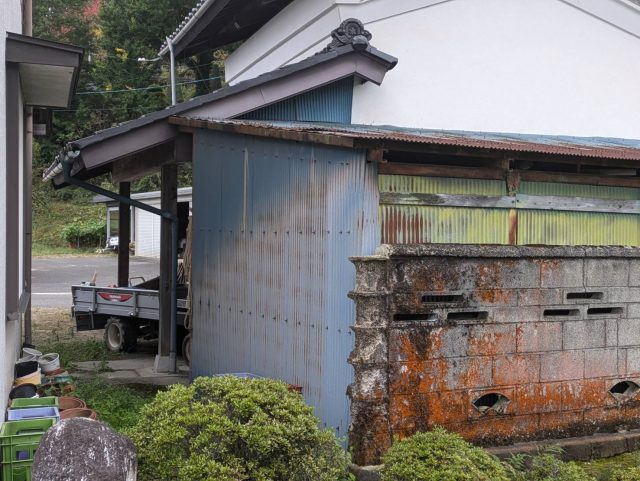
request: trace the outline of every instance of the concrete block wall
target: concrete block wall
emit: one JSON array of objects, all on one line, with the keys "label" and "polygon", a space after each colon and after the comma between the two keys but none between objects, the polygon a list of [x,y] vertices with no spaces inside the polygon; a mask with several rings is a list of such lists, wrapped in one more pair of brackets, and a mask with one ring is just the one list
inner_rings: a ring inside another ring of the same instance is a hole
[{"label": "concrete block wall", "polygon": [[350,438],[356,464],[377,464],[393,440],[439,425],[463,435],[466,439],[487,446],[552,437],[565,437],[640,426],[640,401],[635,398],[640,391],[640,249],[612,248],[421,245],[417,246],[381,246],[376,256],[352,258],[357,270],[356,289],[350,294],[356,304],[355,347],[349,359],[355,371],[355,380],[349,389],[352,419]]}]

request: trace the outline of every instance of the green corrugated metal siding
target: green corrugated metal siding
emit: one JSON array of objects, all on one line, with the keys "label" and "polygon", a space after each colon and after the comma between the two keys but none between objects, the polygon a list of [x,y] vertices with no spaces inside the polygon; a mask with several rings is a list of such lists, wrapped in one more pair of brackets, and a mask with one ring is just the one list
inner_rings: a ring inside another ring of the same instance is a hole
[{"label": "green corrugated metal siding", "polygon": [[595,213],[565,212],[522,210],[518,213],[518,244],[525,245],[530,244],[537,245],[541,244],[550,245],[609,245],[640,246],[640,217],[636,215]]},{"label": "green corrugated metal siding", "polygon": [[[381,242],[402,244],[417,243],[504,244],[509,243],[509,209],[394,205],[380,205]],[[640,215],[581,212],[565,212],[518,209],[517,242],[521,245],[617,245],[640,246]],[[379,175],[379,192],[438,194],[460,194],[498,196],[506,195],[506,183],[502,181],[409,176]],[[529,195],[578,197],[627,200],[640,199],[640,189],[568,184],[523,182],[518,192]]]},{"label": "green corrugated metal siding", "polygon": [[518,191],[523,194],[531,195],[548,196],[578,197],[610,199],[629,200],[640,199],[640,189],[631,188],[570,184],[539,182],[522,182]]},{"label": "green corrugated metal siding", "polygon": [[380,192],[416,193],[435,194],[461,194],[480,195],[499,196],[507,194],[505,181],[496,180],[445,178],[391,175],[379,175],[379,186]]},{"label": "green corrugated metal siding", "polygon": [[380,215],[383,243],[398,244],[427,243],[491,244],[508,244],[508,210],[502,209],[487,209],[447,207],[382,205],[380,209]]}]

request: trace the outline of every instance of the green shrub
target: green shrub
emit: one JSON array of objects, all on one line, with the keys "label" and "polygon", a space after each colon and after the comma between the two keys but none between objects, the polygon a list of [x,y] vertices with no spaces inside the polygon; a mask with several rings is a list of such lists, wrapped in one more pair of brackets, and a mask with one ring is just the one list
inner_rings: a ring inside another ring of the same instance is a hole
[{"label": "green shrub", "polygon": [[319,429],[317,420],[300,395],[288,391],[287,385],[279,381],[259,379],[242,379],[231,376],[214,378],[198,378],[189,386],[175,385],[165,392],[158,393],[154,401],[143,408],[138,424],[128,432],[138,449],[139,479],[145,481],[191,480],[196,481],[334,481],[353,479],[348,472],[348,457],[337,441],[333,433]]},{"label": "green shrub", "polygon": [[619,469],[614,470],[611,476],[611,481],[640,481],[640,467],[629,467],[631,468]]},{"label": "green shrub", "polygon": [[590,476],[581,466],[573,462],[564,462],[559,458],[562,453],[562,449],[554,446],[550,446],[543,452],[535,456],[521,455],[516,455],[511,457],[506,464],[506,466],[512,481],[596,481],[594,477]]},{"label": "green shrub", "polygon": [[383,458],[384,466],[382,473],[382,481],[507,481],[508,477],[504,468],[498,460],[483,449],[476,447],[465,441],[457,434],[449,433],[441,428],[436,428],[430,432],[417,434],[407,439],[395,443]]},{"label": "green shrub", "polygon": [[106,234],[106,223],[102,221],[74,219],[71,223],[67,224],[62,230],[62,237],[67,243],[76,247],[100,247]]}]

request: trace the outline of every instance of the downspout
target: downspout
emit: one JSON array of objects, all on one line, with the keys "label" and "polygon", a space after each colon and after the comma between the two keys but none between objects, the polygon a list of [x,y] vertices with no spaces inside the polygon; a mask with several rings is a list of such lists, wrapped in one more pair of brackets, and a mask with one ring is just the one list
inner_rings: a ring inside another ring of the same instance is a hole
[{"label": "downspout", "polygon": [[[32,277],[31,273],[32,261],[32,181],[33,143],[33,107],[27,105],[25,112],[24,164],[24,201],[23,199],[24,211],[23,266],[23,288],[24,292],[28,297],[27,303],[24,309],[24,343],[27,347],[32,345],[32,327],[31,304]],[[23,31],[25,36],[32,36],[32,0],[24,0],[23,27]]]},{"label": "downspout", "polygon": [[166,36],[166,41],[169,49],[170,55],[170,67],[171,89],[172,105],[176,105],[177,101],[176,83],[175,74],[175,57],[173,44],[170,38]]},{"label": "downspout", "polygon": [[135,207],[159,216],[171,222],[172,228],[172,238],[171,253],[172,259],[170,296],[171,300],[171,318],[170,341],[170,372],[177,373],[176,343],[177,345],[177,275],[178,261],[177,257],[178,247],[178,218],[171,213],[153,207],[125,196],[112,192],[89,183],[75,178],[71,176],[71,171],[74,159],[79,156],[79,152],[69,152],[58,156],[62,169],[66,183],[77,186],[127,205]]}]

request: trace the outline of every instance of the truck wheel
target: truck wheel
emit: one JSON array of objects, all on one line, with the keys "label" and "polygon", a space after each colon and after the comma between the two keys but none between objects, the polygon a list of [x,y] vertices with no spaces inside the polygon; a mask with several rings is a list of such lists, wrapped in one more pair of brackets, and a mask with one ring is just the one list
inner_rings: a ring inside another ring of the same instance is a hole
[{"label": "truck wheel", "polygon": [[112,352],[130,352],[135,350],[137,345],[137,327],[134,323],[123,321],[118,318],[109,318],[105,327],[104,336],[104,341],[108,350]]},{"label": "truck wheel", "polygon": [[185,337],[182,343],[182,355],[185,362],[189,367],[191,364],[191,333],[188,333]]}]

